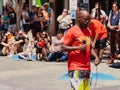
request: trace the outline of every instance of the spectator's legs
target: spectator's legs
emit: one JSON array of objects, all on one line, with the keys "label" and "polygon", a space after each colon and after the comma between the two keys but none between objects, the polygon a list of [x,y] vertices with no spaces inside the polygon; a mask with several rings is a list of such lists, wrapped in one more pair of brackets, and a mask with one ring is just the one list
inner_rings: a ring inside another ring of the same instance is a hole
[{"label": "spectator's legs", "polygon": [[46,61],[50,61],[48,59],[47,52],[45,47],[43,47],[42,50],[43,57]]},{"label": "spectator's legs", "polygon": [[13,24],[13,28],[12,32],[14,33],[17,32],[16,28],[16,24]]},{"label": "spectator's legs", "polygon": [[4,47],[2,50],[3,55],[7,55],[9,52],[9,47]]},{"label": "spectator's legs", "polygon": [[116,48],[116,36],[115,38],[116,32],[111,32],[110,35],[110,59],[108,63],[108,64],[112,64],[114,61],[115,54]]},{"label": "spectator's legs", "polygon": [[120,55],[120,32],[117,32],[116,35],[116,40],[118,47],[119,52],[118,52]]},{"label": "spectator's legs", "polygon": [[55,61],[56,57],[56,53],[52,53],[48,55],[49,62],[50,61]]},{"label": "spectator's legs", "polygon": [[9,25],[8,30],[10,32],[12,32],[13,28],[12,25]]},{"label": "spectator's legs", "polygon": [[67,60],[67,54],[63,53],[62,54],[62,55],[60,59],[62,61]]}]

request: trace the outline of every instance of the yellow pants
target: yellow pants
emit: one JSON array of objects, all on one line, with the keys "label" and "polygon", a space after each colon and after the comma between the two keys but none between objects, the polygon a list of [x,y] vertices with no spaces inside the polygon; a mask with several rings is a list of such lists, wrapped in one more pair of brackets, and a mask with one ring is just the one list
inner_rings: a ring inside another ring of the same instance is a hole
[{"label": "yellow pants", "polygon": [[72,90],[90,90],[90,71],[86,71],[76,70],[71,70],[73,71],[69,71],[70,80],[71,84]]}]

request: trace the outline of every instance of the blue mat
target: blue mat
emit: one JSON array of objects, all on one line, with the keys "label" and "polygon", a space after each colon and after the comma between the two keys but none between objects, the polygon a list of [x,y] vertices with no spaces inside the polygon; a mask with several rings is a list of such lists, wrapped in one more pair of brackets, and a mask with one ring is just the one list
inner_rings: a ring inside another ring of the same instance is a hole
[{"label": "blue mat", "polygon": [[[17,54],[12,57],[13,60],[18,61],[25,60],[21,58],[20,59],[19,54],[18,56]],[[32,60],[36,60],[36,56],[34,55],[32,55]]]},{"label": "blue mat", "polygon": [[[95,74],[97,73],[92,73],[92,80],[96,80],[96,76],[97,78],[97,80],[104,80],[102,81],[111,80],[116,80],[117,78],[109,74],[98,72],[100,73]],[[60,80],[69,80],[69,76],[67,72],[66,74],[65,74],[58,79]]]},{"label": "blue mat", "polygon": [[99,80],[115,80],[117,79],[113,76],[109,74],[103,73],[92,73],[92,80],[96,80],[96,78]]}]

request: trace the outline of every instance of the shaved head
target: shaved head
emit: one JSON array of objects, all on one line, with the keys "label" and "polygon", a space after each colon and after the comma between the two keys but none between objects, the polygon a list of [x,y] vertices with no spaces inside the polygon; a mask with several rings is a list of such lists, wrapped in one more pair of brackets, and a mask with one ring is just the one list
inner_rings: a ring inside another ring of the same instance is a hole
[{"label": "shaved head", "polygon": [[89,12],[85,10],[81,10],[77,12],[77,15],[81,17],[90,16]]},{"label": "shaved head", "polygon": [[81,10],[77,12],[77,23],[80,28],[87,28],[90,22],[90,15],[88,11],[84,10]]}]

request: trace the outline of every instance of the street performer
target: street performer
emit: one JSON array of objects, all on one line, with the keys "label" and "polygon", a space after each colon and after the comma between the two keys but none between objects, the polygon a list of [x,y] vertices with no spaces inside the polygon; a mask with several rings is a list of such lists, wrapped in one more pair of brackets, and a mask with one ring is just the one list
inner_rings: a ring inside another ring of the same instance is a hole
[{"label": "street performer", "polygon": [[100,63],[99,59],[95,52],[94,51],[91,47],[91,40],[92,36],[90,30],[88,28],[91,18],[90,19],[90,14],[85,10],[81,10],[77,12],[77,21],[76,25],[75,25],[70,29],[67,31],[64,37],[63,44],[61,47],[62,50],[67,51],[68,51],[68,71],[71,83],[72,89],[73,90],[90,90],[90,74],[91,70],[90,61],[90,55],[93,55],[95,58],[94,62],[96,66]]}]

